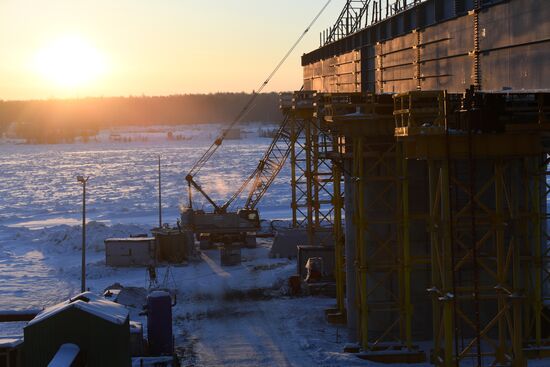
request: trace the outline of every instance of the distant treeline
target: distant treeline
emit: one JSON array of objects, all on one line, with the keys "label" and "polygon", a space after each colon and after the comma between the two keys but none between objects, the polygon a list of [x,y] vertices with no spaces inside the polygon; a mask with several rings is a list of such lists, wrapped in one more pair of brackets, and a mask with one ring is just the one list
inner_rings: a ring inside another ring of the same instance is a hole
[{"label": "distant treeline", "polygon": [[[15,129],[18,136],[32,142],[47,142],[70,141],[79,136],[88,137],[96,134],[101,128],[132,125],[163,125],[222,122],[232,122],[252,96],[246,93],[218,93],[216,94],[190,95],[178,95],[159,97],[123,97],[93,98],[58,100],[0,101],[0,133],[5,132],[8,127]],[[278,93],[259,94],[253,109],[244,117],[243,122],[270,122],[279,121],[282,117],[279,108]]]}]

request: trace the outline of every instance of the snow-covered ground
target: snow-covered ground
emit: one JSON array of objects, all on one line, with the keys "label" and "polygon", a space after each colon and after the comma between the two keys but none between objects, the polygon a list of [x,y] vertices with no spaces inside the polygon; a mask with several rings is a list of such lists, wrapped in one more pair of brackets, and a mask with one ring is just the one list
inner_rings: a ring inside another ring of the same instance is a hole
[{"label": "snow-covered ground", "polygon": [[[75,179],[77,175],[89,175],[87,207],[88,218],[87,245],[87,287],[100,294],[107,286],[117,282],[127,286],[147,287],[149,282],[145,268],[118,269],[105,267],[103,241],[107,237],[119,237],[148,232],[157,222],[157,156],[162,157],[164,222],[175,223],[180,205],[186,198],[185,174],[195,160],[205,151],[219,131],[219,125],[197,125],[179,130],[170,128],[174,136],[185,136],[185,140],[167,140],[167,130],[138,128],[102,132],[95,141],[65,145],[0,144],[0,310],[40,308],[57,303],[80,291],[81,188]],[[184,266],[158,269],[160,279],[167,279],[167,286],[177,290],[178,304],[174,310],[175,334],[178,350],[183,356],[185,365],[207,366],[218,365],[242,366],[277,365],[307,366],[316,365],[344,366],[366,364],[341,352],[346,341],[345,330],[325,324],[323,309],[333,306],[334,300],[325,298],[289,298],[285,296],[285,282],[296,270],[294,261],[268,258],[270,240],[263,240],[257,249],[243,250],[243,261],[240,266],[221,268],[216,250],[203,252],[202,261]],[[224,200],[256,166],[270,142],[269,138],[258,137],[258,130],[275,126],[251,125],[245,128],[247,140],[227,140],[214,159],[199,173],[198,182],[217,200]],[[264,219],[289,218],[289,170],[285,169],[278,177],[259,208]],[[24,323],[0,323],[0,335],[21,335]]]},{"label": "snow-covered ground", "polygon": [[[166,132],[132,129],[128,132],[102,132],[96,142],[61,145],[26,145],[0,144],[0,225],[33,228],[58,224],[78,224],[81,207],[81,188],[76,181],[77,174],[90,176],[88,187],[88,214],[91,219],[111,223],[135,223],[152,224],[157,210],[157,161],[159,153],[162,159],[164,211],[166,220],[175,221],[179,206],[187,198],[187,187],[184,177],[193,164],[206,150],[220,131],[220,125],[197,125],[180,132],[174,130],[175,135],[184,135],[191,140],[168,140]],[[226,140],[219,151],[197,176],[197,181],[215,200],[224,201],[256,167],[271,139],[258,137],[258,130],[268,128],[261,125],[250,125],[244,129],[248,138],[241,140]],[[289,216],[289,192],[286,185],[289,181],[289,169],[281,173],[259,207],[264,217],[277,216]],[[113,134],[134,140],[130,142],[121,142],[110,139]],[[202,198],[195,194],[195,199],[200,203]]]},{"label": "snow-covered ground", "polygon": [[[149,283],[147,271],[141,268],[123,269],[106,267],[103,239],[148,232],[157,222],[157,156],[162,156],[164,222],[175,223],[179,206],[186,198],[185,174],[192,164],[208,147],[221,128],[216,125],[199,125],[177,128],[136,128],[102,132],[96,141],[66,145],[21,145],[0,143],[0,310],[40,308],[57,303],[80,291],[81,188],[76,181],[76,175],[89,175],[88,196],[87,287],[100,294],[107,286],[117,282],[127,286],[147,287]],[[324,309],[334,307],[334,299],[318,297],[287,298],[285,288],[288,277],[296,272],[295,261],[268,258],[270,240],[261,240],[257,249],[244,249],[242,265],[221,268],[216,250],[202,252],[202,260],[182,266],[158,269],[158,277],[163,285],[176,290],[178,303],[174,310],[174,330],[178,352],[183,355],[183,366],[377,366],[341,352],[348,339],[345,328],[328,325],[324,319]],[[270,142],[269,138],[258,138],[259,128],[275,128],[257,124],[246,126],[247,140],[227,140],[220,151],[198,176],[198,182],[217,200],[224,200],[256,166]],[[289,169],[284,169],[262,201],[260,208],[263,219],[289,218],[290,212]],[[0,335],[21,335],[24,323],[0,324]],[[168,130],[186,139],[167,140]],[[132,317],[139,319],[138,310],[133,310]],[[545,366],[544,361],[539,361],[531,366]]]}]

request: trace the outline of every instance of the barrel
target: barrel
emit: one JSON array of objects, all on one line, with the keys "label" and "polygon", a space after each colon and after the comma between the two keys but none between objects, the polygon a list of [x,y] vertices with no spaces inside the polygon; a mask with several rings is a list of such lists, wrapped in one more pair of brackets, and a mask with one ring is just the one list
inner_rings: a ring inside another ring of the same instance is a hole
[{"label": "barrel", "polygon": [[147,311],[148,333],[149,351],[152,356],[172,355],[173,353],[172,315],[172,302],[170,294],[163,291],[156,291],[149,294],[147,298]]}]

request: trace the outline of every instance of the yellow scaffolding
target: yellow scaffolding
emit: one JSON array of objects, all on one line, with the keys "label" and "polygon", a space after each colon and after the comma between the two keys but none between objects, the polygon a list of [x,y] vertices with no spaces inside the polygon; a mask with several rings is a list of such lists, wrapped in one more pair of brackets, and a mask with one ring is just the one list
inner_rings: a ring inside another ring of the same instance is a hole
[{"label": "yellow scaffolding", "polygon": [[[411,297],[411,272],[414,266],[420,262],[412,257],[410,245],[410,220],[408,200],[409,187],[407,163],[404,158],[401,144],[393,137],[394,125],[391,113],[391,98],[365,95],[357,113],[351,115],[346,112],[326,117],[330,127],[345,137],[351,151],[352,167],[350,174],[354,183],[354,218],[346,218],[353,223],[355,230],[356,254],[357,298],[359,341],[364,352],[363,357],[380,362],[422,362],[426,356],[413,344],[412,329],[413,309]],[[333,95],[341,100],[345,95]]]},{"label": "yellow scaffolding", "polygon": [[290,160],[291,158],[292,222],[293,228],[302,227],[307,229],[309,244],[326,245],[332,245],[332,243],[326,243],[328,236],[315,236],[321,232],[332,233],[334,224],[334,190],[333,186],[335,181],[332,161],[329,155],[333,148],[333,136],[327,132],[315,113],[315,93],[310,91],[301,91],[294,94],[291,118],[292,128]]},{"label": "yellow scaffolding", "polygon": [[330,321],[341,323],[345,322],[345,285],[344,232],[342,226],[343,193],[342,188],[343,173],[339,164],[334,164],[334,160],[338,160],[343,151],[343,141],[336,135],[329,131],[323,119],[323,96],[310,91],[294,92],[292,105],[291,122],[291,147],[290,158],[291,162],[292,218],[292,226],[296,228],[301,227],[306,228],[308,237],[308,245],[334,246],[335,256],[335,264],[334,273],[336,284],[336,309],[326,311]]},{"label": "yellow scaffolding", "polygon": [[[503,131],[496,133],[450,132],[451,126],[460,126],[461,120],[450,121],[450,116],[459,111],[470,120],[480,116],[466,110],[456,111],[445,92],[414,92],[395,96],[396,105],[403,106],[403,101],[419,100],[395,111],[397,127],[396,134],[403,143],[406,157],[410,159],[420,159],[428,161],[429,191],[429,227],[431,247],[432,284],[429,290],[433,305],[433,363],[440,366],[455,366],[468,359],[473,359],[476,364],[526,366],[526,352],[541,351],[544,342],[541,331],[543,312],[543,283],[546,277],[548,243],[542,243],[546,205],[540,189],[541,183],[546,177],[541,175],[542,137],[539,131],[530,131],[520,124],[513,127],[514,133]],[[424,124],[416,124],[415,113],[422,116]],[[438,106],[439,112],[427,107]],[[486,102],[496,97],[489,95]]]},{"label": "yellow scaffolding", "polygon": [[343,214],[344,204],[342,188],[343,173],[341,166],[341,158],[345,152],[344,140],[333,134],[332,137],[332,152],[336,155],[332,157],[335,161],[332,164],[333,193],[334,221],[333,231],[335,244],[335,269],[336,291],[337,308],[335,314],[339,317],[339,321],[345,320],[346,316],[345,293],[345,238],[343,226]]}]

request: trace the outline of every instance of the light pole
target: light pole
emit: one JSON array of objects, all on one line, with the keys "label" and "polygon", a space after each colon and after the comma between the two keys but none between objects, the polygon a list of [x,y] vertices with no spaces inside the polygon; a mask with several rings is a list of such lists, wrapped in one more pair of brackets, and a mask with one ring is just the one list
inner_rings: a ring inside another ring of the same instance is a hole
[{"label": "light pole", "polygon": [[81,291],[82,293],[86,291],[86,185],[89,177],[77,176],[77,181],[82,184],[83,188],[82,203],[82,257],[81,272],[82,270],[81,279]]},{"label": "light pole", "polygon": [[159,228],[162,228],[162,192],[161,171],[161,156],[159,153],[158,158],[158,198],[159,204],[158,210],[159,210],[158,214],[159,220]]}]

